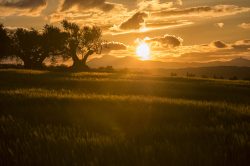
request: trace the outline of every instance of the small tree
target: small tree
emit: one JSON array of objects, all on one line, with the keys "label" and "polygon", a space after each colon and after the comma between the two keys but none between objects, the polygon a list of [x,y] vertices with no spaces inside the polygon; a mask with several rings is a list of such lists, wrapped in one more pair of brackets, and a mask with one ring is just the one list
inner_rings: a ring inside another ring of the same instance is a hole
[{"label": "small tree", "polygon": [[69,56],[73,61],[73,68],[77,69],[81,68],[85,69],[88,69],[87,62],[88,58],[95,53],[97,53],[97,54],[101,53],[102,47],[102,43],[101,36],[102,38],[102,33],[100,28],[95,26],[91,27],[85,26],[81,29],[78,24],[67,22],[69,21],[64,20],[62,23],[64,29],[68,36],[65,48],[66,48],[66,56]]}]

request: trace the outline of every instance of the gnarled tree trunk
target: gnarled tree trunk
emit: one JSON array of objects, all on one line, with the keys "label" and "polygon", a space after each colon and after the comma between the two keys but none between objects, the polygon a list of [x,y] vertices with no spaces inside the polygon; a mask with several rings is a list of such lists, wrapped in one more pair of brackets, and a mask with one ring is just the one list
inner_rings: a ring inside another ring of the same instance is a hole
[{"label": "gnarled tree trunk", "polygon": [[94,52],[93,50],[89,50],[84,56],[82,60],[78,58],[79,57],[75,54],[72,54],[73,65],[72,67],[73,69],[84,70],[88,70],[89,68],[87,65],[87,59],[90,58],[88,57],[94,53]]},{"label": "gnarled tree trunk", "polygon": [[86,67],[87,65],[87,60],[89,57],[90,56],[95,52],[93,50],[89,50],[84,56],[83,60],[82,58],[82,62]]}]

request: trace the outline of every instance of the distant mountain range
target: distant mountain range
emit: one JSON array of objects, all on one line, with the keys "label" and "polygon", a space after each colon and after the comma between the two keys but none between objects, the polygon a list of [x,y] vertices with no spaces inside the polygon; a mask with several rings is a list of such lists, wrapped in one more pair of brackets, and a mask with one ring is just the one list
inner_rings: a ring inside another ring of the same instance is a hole
[{"label": "distant mountain range", "polygon": [[225,66],[231,66],[246,67],[250,67],[250,60],[242,58],[237,58],[230,61],[215,61],[206,63],[190,62],[191,63],[185,62],[170,62],[150,61],[141,61],[134,57],[126,57],[120,58],[108,55],[106,55],[100,58],[95,58],[89,61],[88,64],[90,67],[97,68],[102,67],[111,66],[114,68],[125,68],[146,69],[158,69],[156,68],[169,69],[187,68],[194,67],[206,67]]}]

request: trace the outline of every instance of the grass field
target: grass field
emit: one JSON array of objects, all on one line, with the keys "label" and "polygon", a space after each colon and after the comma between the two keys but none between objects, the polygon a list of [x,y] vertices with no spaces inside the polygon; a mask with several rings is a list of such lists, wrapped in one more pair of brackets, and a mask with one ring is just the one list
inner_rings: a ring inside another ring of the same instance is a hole
[{"label": "grass field", "polygon": [[0,70],[0,165],[57,165],[116,166],[120,165],[153,166],[177,165],[188,166],[203,165],[201,166],[214,165],[241,166],[250,165],[250,82],[177,77],[168,77],[139,74],[99,73],[57,73],[42,71],[16,70]]}]

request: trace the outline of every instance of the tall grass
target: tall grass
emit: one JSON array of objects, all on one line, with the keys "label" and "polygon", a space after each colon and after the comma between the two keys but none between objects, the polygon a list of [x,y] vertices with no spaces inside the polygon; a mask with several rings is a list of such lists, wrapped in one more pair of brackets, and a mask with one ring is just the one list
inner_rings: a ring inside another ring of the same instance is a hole
[{"label": "tall grass", "polygon": [[40,71],[18,70],[0,70],[0,165],[140,165],[245,165],[249,165],[250,143],[250,83],[243,81],[220,81],[211,79],[171,78],[161,76],[113,73],[55,73]]}]

